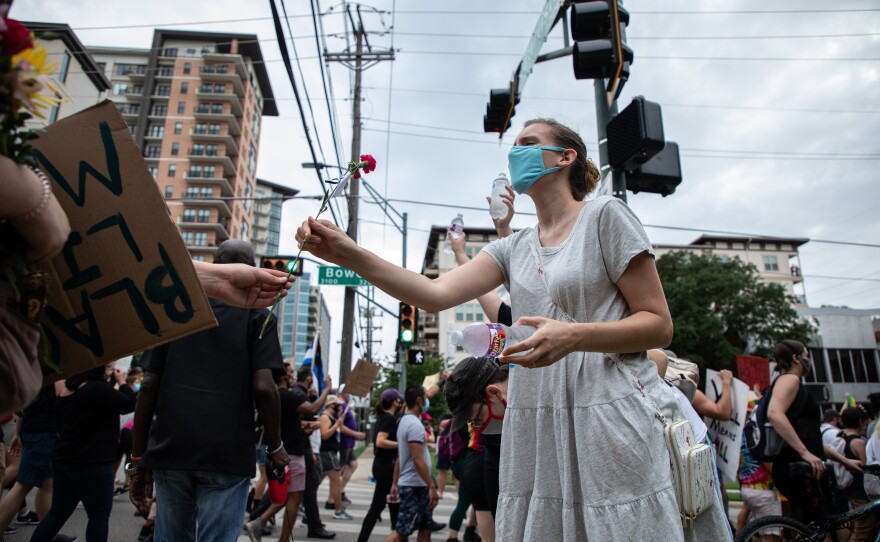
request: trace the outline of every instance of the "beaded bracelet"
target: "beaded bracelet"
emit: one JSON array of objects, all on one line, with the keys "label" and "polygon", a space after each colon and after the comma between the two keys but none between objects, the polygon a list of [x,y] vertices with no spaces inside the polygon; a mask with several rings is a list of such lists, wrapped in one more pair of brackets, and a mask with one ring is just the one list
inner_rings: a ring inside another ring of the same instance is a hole
[{"label": "beaded bracelet", "polygon": [[20,221],[28,221],[33,219],[40,215],[45,210],[48,205],[52,195],[51,185],[48,179],[43,172],[37,169],[32,169],[41,180],[43,188],[41,198],[36,207],[27,213],[13,218]]}]

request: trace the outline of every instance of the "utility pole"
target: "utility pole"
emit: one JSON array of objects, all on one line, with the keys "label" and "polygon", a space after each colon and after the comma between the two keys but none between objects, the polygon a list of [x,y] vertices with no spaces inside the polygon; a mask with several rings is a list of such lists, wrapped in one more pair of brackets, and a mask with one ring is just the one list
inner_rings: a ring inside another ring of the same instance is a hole
[{"label": "utility pole", "polygon": [[[373,51],[370,46],[360,13],[360,5],[357,9],[358,21],[356,25],[350,9],[346,6],[348,18],[356,34],[356,44],[354,52],[347,50],[340,53],[329,53],[325,51],[324,56],[326,62],[336,61],[341,63],[354,71],[352,138],[351,161],[360,162],[361,123],[362,72],[383,60],[394,60],[394,51]],[[351,371],[355,309],[356,287],[345,287],[339,382],[344,383]],[[349,185],[348,208],[349,221],[346,231],[347,235],[357,243],[360,180],[353,177]]]}]

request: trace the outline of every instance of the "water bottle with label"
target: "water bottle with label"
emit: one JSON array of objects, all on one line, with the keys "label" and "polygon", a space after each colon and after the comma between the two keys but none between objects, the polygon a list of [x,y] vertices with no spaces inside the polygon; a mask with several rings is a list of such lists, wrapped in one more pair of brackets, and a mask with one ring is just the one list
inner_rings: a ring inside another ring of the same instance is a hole
[{"label": "water bottle with label", "polygon": [[450,341],[453,345],[462,347],[470,356],[495,358],[499,357],[506,348],[528,338],[535,332],[535,328],[524,326],[516,326],[510,327],[502,324],[492,323],[476,323],[467,326],[461,330],[455,330],[450,333]]},{"label": "water bottle with label", "polygon": [[495,220],[503,218],[507,216],[508,208],[501,196],[503,194],[508,194],[506,186],[510,186],[510,183],[505,173],[501,172],[493,182],[490,207],[490,217]]},{"label": "water bottle with label", "polygon": [[462,214],[458,214],[452,221],[447,232],[447,237],[444,243],[444,252],[448,254],[454,254],[449,238],[458,239],[460,238],[463,232],[463,218]]}]

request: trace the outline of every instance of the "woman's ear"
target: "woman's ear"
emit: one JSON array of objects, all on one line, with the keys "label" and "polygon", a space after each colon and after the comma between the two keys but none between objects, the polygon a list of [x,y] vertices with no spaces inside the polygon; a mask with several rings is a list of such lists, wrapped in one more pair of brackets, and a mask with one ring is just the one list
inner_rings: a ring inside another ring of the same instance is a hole
[{"label": "woman's ear", "polygon": [[560,167],[564,167],[573,164],[577,157],[577,152],[573,149],[567,149],[560,154],[560,160],[558,164]]}]

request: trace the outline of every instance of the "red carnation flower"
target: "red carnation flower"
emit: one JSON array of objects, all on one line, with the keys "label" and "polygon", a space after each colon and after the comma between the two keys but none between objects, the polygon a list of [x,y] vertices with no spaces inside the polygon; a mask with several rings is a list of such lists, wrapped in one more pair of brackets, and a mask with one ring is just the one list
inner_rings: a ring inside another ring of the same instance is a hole
[{"label": "red carnation flower", "polygon": [[367,165],[362,168],[365,173],[369,173],[375,170],[377,163],[375,159],[372,155],[360,155],[361,162],[367,162]]},{"label": "red carnation flower", "polygon": [[5,23],[6,29],[0,38],[0,56],[5,57],[10,57],[16,55],[22,51],[33,47],[33,41],[29,30],[22,24],[18,21],[11,19],[4,18],[3,21]]}]

